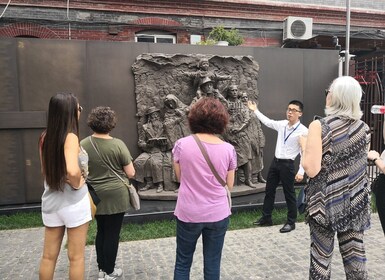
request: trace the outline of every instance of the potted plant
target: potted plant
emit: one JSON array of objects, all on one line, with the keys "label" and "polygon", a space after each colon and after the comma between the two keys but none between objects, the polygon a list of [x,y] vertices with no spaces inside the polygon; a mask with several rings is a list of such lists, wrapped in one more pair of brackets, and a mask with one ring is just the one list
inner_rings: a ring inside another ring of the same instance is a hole
[{"label": "potted plant", "polygon": [[217,41],[207,38],[209,39],[203,40],[197,43],[197,45],[201,45],[212,46],[216,44],[217,42]]},{"label": "potted plant", "polygon": [[[229,30],[227,30],[222,26],[218,26],[213,28],[209,34],[208,39],[209,40],[211,39],[216,41],[218,46],[219,45],[225,45],[234,46],[241,45],[244,41],[243,37],[242,37],[237,29],[233,28]],[[228,43],[223,43],[226,42]]]}]

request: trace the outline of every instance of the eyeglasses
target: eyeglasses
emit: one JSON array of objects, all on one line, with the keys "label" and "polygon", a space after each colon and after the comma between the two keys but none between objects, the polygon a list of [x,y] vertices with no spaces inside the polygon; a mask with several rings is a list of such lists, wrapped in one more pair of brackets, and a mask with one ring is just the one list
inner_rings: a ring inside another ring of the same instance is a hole
[{"label": "eyeglasses", "polygon": [[[327,96],[330,92],[330,90],[328,89],[323,90],[325,91],[325,96]],[[362,97],[363,95],[364,97],[365,93],[362,89]]]},{"label": "eyeglasses", "polygon": [[78,110],[80,113],[83,111],[83,107],[79,105]]},{"label": "eyeglasses", "polygon": [[296,112],[301,112],[301,111],[294,108],[287,108],[287,112],[298,113]]}]

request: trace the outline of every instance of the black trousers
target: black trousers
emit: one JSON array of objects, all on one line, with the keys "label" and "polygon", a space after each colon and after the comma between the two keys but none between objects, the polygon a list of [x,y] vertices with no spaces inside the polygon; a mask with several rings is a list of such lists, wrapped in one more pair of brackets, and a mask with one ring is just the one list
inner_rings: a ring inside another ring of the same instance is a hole
[{"label": "black trousers", "polygon": [[282,182],[283,189],[288,210],[287,223],[292,224],[296,222],[297,215],[296,196],[294,188],[295,172],[294,165],[294,161],[290,160],[282,160],[274,158],[272,162],[268,172],[267,179],[265,195],[263,207],[263,217],[268,220],[271,219],[272,212],[274,208],[274,204],[276,192],[276,190],[280,182]]},{"label": "black trousers", "polygon": [[377,187],[375,192],[376,206],[384,234],[385,234],[385,176],[384,174],[380,174],[378,178],[378,187]]},{"label": "black trousers", "polygon": [[124,215],[124,211],[123,213],[119,213],[110,215],[97,215],[95,216],[97,223],[97,231],[95,243],[97,258],[98,268],[102,270],[108,274],[110,274],[114,271],[117,254],[118,250],[120,234],[121,229]]}]

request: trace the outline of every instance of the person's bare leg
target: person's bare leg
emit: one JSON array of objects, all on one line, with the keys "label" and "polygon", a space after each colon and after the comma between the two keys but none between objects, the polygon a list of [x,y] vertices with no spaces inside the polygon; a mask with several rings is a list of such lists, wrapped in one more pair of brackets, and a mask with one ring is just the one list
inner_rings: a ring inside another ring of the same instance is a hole
[{"label": "person's bare leg", "polygon": [[73,228],[67,228],[68,244],[68,255],[70,267],[69,268],[69,280],[80,280],[84,279],[85,269],[85,248],[86,242],[89,223],[87,223],[77,227]]},{"label": "person's bare leg", "polygon": [[41,280],[52,280],[54,275],[55,268],[57,260],[60,250],[64,234],[65,229],[63,225],[62,227],[45,227],[44,247],[41,262],[40,261],[39,278]]}]

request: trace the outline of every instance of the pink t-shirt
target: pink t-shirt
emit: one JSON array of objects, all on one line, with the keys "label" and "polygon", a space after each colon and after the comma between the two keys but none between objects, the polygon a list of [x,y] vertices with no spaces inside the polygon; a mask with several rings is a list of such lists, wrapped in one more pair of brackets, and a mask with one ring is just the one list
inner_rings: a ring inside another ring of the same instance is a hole
[{"label": "pink t-shirt", "polygon": [[[193,137],[190,136],[179,139],[172,150],[174,162],[179,163],[181,171],[180,185],[177,202],[174,214],[180,221],[197,223],[202,222],[216,222],[222,220],[231,214],[231,210],[228,204],[228,200],[225,188],[219,183],[213,174]],[[215,144],[207,143],[202,141],[203,146],[205,147],[208,155],[220,177],[226,181],[228,171],[236,169],[237,163],[236,153],[234,148],[231,144],[224,142],[220,144]]]}]

